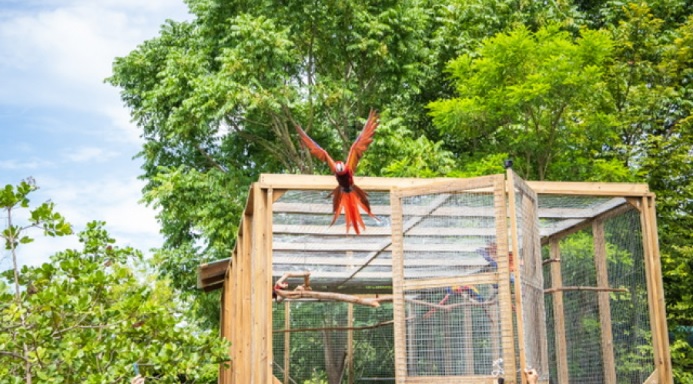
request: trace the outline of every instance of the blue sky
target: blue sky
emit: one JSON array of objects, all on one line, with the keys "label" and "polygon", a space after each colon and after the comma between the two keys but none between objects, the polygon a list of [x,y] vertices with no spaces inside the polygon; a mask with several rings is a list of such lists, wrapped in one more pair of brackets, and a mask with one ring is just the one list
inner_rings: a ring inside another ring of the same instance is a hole
[{"label": "blue sky", "polygon": [[[182,0],[0,0],[0,187],[32,176],[40,188],[33,196],[34,205],[50,199],[78,232],[90,220],[103,220],[120,245],[130,245],[145,251],[162,244],[154,210],[139,203],[143,182],[136,179],[140,172],[140,161],[133,158],[141,147],[139,133],[119,98],[117,89],[103,82],[110,75],[113,58],[126,55],[144,41],[155,36],[166,19],[183,20],[191,18]],[[39,232],[34,232],[39,240],[20,249],[19,258],[23,264],[35,265],[47,261],[49,256],[57,250],[78,247],[76,237],[60,239],[42,239]],[[0,255],[0,271],[12,265],[8,254],[4,253]]]}]

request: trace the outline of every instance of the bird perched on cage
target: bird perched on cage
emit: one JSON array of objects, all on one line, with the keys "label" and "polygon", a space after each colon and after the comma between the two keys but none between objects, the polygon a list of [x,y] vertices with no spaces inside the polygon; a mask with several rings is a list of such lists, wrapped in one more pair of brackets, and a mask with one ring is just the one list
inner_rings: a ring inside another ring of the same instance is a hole
[{"label": "bird perched on cage", "polygon": [[320,160],[327,163],[337,180],[338,185],[331,193],[333,200],[333,219],[330,225],[333,225],[339,215],[344,211],[347,233],[352,226],[357,234],[360,234],[361,229],[365,229],[365,225],[359,211],[359,207],[370,216],[377,220],[371,211],[367,193],[354,184],[353,176],[358,164],[364,153],[373,140],[374,133],[379,123],[377,113],[372,109],[361,133],[351,146],[346,162],[334,161],[329,154],[312,139],[306,133],[300,126],[296,124],[296,129],[302,142],[309,150],[311,154]]},{"label": "bird perched on cage", "polygon": [[526,369],[526,367],[523,371],[523,374],[525,377],[527,384],[537,384],[539,379],[539,375],[535,369]]}]

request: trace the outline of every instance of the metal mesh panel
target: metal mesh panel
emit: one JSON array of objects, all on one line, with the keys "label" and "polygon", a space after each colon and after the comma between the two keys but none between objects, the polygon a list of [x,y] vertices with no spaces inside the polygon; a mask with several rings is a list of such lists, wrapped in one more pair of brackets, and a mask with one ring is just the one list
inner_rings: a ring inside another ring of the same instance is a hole
[{"label": "metal mesh panel", "polygon": [[[605,242],[606,270],[608,277],[608,288],[622,291],[593,291],[582,288],[590,287],[599,289],[598,270],[595,264],[597,244],[595,230],[602,231],[586,224],[584,229],[572,232],[561,238],[559,245],[561,286],[565,289],[574,289],[546,295],[546,303],[551,377],[560,377],[559,368],[562,359],[567,365],[567,374],[569,382],[592,383],[604,383],[609,370],[613,371],[618,383],[644,382],[654,369],[643,249],[639,212],[630,208],[622,198],[619,206],[614,199],[594,198],[594,206],[603,208],[611,204],[611,208],[601,210],[596,216],[604,216],[596,221],[603,224],[603,235]],[[604,354],[605,337],[609,332],[612,336],[612,348],[606,348],[607,353],[612,354],[614,361],[612,369],[605,361],[609,360]],[[550,263],[545,267],[546,287],[552,288],[558,285],[549,270],[554,263]],[[608,318],[601,313],[599,294],[608,296]],[[562,301],[563,311],[557,314],[555,308],[559,295]],[[571,199],[563,197],[561,205],[571,209]],[[558,341],[562,336],[565,340],[565,351],[559,350]],[[578,206],[584,206],[586,197],[573,202]],[[551,258],[547,247],[544,251],[545,258]],[[543,196],[539,199],[543,204]]]},{"label": "metal mesh panel", "polygon": [[497,288],[490,285],[462,286],[419,290],[407,292],[407,297],[413,298],[407,302],[407,345],[407,371],[409,376],[456,376],[491,375],[494,369],[493,363],[501,357],[500,340],[500,329],[498,319],[498,302],[495,297]]},{"label": "metal mesh panel", "polygon": [[[518,240],[517,249],[518,253],[516,263],[519,270],[521,289],[521,314],[523,327],[522,336],[523,345],[519,345],[525,356],[525,368],[533,368],[538,372],[540,380],[548,380],[549,375],[548,366],[548,349],[546,339],[546,324],[544,300],[544,288],[539,231],[538,208],[537,196],[528,189],[521,180],[516,180],[515,198],[516,216],[516,228]],[[511,276],[515,278],[515,271],[512,271]]]},{"label": "metal mesh panel", "polygon": [[[406,376],[481,376],[500,375],[498,368],[502,358],[500,312],[498,301],[498,284],[489,280],[497,270],[495,201],[493,191],[477,192],[433,193],[402,198],[403,266],[404,281],[417,283],[421,288],[405,289],[404,295],[406,326]],[[451,285],[440,284],[443,280]],[[476,282],[476,275],[482,279]]]},{"label": "metal mesh panel", "polygon": [[[274,358],[273,367],[274,375],[283,383],[325,383],[332,384],[352,382],[357,383],[394,383],[394,347],[392,329],[392,305],[387,303],[378,308],[354,305],[350,325],[348,313],[348,303],[323,303],[312,301],[295,301],[289,303],[289,328],[286,327],[286,303],[276,304],[273,309],[274,328],[273,351]],[[348,357],[348,351],[352,351],[352,358]]]},{"label": "metal mesh panel", "polygon": [[495,223],[493,193],[456,193],[413,196],[402,199],[404,247],[404,276],[406,280],[447,277],[468,275],[484,271],[493,261],[489,260],[485,248],[495,243]]}]

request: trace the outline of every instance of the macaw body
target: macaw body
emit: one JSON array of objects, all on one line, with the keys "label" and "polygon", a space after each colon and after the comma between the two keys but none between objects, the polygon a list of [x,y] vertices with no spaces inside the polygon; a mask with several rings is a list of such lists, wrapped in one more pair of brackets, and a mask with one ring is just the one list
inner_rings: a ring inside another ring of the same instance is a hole
[{"label": "macaw body", "polygon": [[372,109],[361,133],[352,145],[346,162],[334,161],[329,154],[305,133],[300,126],[296,125],[296,129],[302,142],[316,158],[327,163],[337,180],[338,185],[330,194],[333,198],[333,219],[330,225],[334,224],[339,215],[344,211],[347,233],[352,226],[357,235],[361,230],[366,228],[360,213],[359,208],[372,217],[378,219],[372,214],[366,192],[354,184],[353,176],[360,159],[367,148],[373,140],[374,132],[378,125],[378,115]]}]

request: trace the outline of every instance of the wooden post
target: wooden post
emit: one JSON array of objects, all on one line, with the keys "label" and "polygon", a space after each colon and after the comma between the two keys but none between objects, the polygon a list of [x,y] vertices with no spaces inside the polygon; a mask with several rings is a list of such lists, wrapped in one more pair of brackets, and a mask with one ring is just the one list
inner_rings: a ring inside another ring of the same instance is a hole
[{"label": "wooden post", "polygon": [[[558,383],[569,384],[569,375],[567,357],[567,346],[565,332],[564,305],[563,302],[563,293],[561,290],[552,293],[553,303],[554,330],[555,336],[555,349],[557,365]],[[562,281],[561,262],[555,262],[550,265],[551,271],[551,280],[553,288],[561,288],[563,285]],[[553,238],[550,242],[550,258],[560,260],[560,241]]]},{"label": "wooden post", "polygon": [[397,384],[405,384],[407,373],[407,355],[406,336],[407,328],[404,295],[403,237],[402,207],[401,200],[397,192],[398,190],[396,187],[391,190],[391,204],[392,252],[393,307],[394,327],[395,365],[395,378]]},{"label": "wooden post", "polygon": [[[599,309],[601,334],[601,344],[603,361],[604,381],[605,384],[616,384],[616,371],[613,344],[612,325],[610,307],[610,292],[607,291],[597,292]],[[604,222],[600,220],[593,223],[594,251],[595,263],[597,279],[597,286],[603,288],[609,288],[607,265],[606,242],[604,232]]]},{"label": "wooden post", "polygon": [[[520,370],[527,368],[525,348],[525,340],[522,293],[522,285],[521,281],[522,277],[519,260],[521,256],[519,249],[519,243],[516,200],[515,189],[514,174],[511,169],[508,169],[506,186],[508,205],[508,215],[510,219],[510,227],[512,251],[513,256],[511,265],[509,264],[510,271],[514,271],[515,318],[516,318],[519,357]],[[522,383],[526,384],[526,379],[525,375],[520,375]],[[503,255],[510,255],[506,253]]]},{"label": "wooden post", "polygon": [[237,267],[235,282],[235,287],[237,300],[236,307],[235,342],[231,345],[235,350],[232,361],[233,369],[233,384],[250,383],[250,347],[251,343],[249,330],[251,321],[250,314],[251,303],[250,300],[250,251],[252,232],[252,228],[251,224],[253,219],[252,215],[246,214],[242,222],[238,242],[238,249],[235,262]]},{"label": "wooden post", "polygon": [[352,303],[348,303],[347,306],[348,311],[347,316],[347,325],[349,328],[347,332],[347,350],[346,365],[348,376],[348,384],[354,384],[354,350],[353,346],[354,340],[353,334],[354,314],[354,309]]},{"label": "wooden post", "polygon": [[251,339],[250,352],[251,369],[249,384],[270,384],[272,379],[272,331],[271,290],[272,286],[271,269],[271,214],[271,206],[268,202],[268,194],[256,182],[252,188],[253,200],[252,249],[250,264],[250,273],[252,277],[251,292],[251,322],[249,330]]},{"label": "wooden post", "polygon": [[[284,337],[284,376],[283,384],[289,384],[290,374],[290,346],[291,332],[285,332]],[[290,301],[285,301],[284,304],[285,313],[284,314],[285,318],[285,322],[284,326],[287,331],[291,329],[291,308]]]},{"label": "wooden post", "polygon": [[658,240],[655,209],[653,196],[643,196],[642,201],[641,220],[643,235],[643,244],[645,253],[646,273],[650,311],[650,319],[654,349],[655,367],[659,375],[659,382],[667,384],[673,383],[673,375],[672,371],[666,319],[666,314]]},{"label": "wooden post", "polygon": [[502,357],[504,362],[503,367],[506,377],[507,382],[515,382],[517,369],[515,354],[515,345],[513,325],[513,305],[511,296],[510,285],[508,230],[508,224],[507,217],[508,213],[506,189],[506,179],[501,175],[494,182],[494,211],[496,223],[497,260],[499,277],[498,286],[498,292],[499,308],[500,314],[499,319],[501,334]]}]

